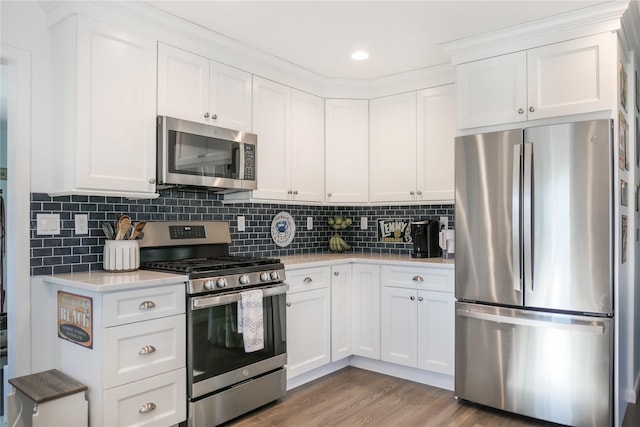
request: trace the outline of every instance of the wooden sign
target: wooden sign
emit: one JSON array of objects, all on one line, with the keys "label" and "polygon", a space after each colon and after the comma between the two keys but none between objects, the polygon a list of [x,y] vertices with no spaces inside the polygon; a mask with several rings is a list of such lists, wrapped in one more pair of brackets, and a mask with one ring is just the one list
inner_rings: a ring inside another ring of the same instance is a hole
[{"label": "wooden sign", "polygon": [[58,291],[58,336],[63,339],[88,348],[93,348],[93,336],[92,331],[93,327],[92,302],[92,298],[60,291]]},{"label": "wooden sign", "polygon": [[407,243],[412,242],[410,228],[411,219],[379,219],[378,221],[377,234],[379,242],[390,243]]}]

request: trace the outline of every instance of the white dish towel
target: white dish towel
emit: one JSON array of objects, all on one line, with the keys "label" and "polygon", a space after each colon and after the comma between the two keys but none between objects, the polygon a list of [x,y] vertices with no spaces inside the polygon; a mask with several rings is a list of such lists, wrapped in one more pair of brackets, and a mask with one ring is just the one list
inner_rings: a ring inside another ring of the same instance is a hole
[{"label": "white dish towel", "polygon": [[264,348],[263,308],[263,294],[262,290],[252,290],[240,292],[240,299],[238,302],[238,332],[243,334],[244,348],[246,352],[253,352]]}]

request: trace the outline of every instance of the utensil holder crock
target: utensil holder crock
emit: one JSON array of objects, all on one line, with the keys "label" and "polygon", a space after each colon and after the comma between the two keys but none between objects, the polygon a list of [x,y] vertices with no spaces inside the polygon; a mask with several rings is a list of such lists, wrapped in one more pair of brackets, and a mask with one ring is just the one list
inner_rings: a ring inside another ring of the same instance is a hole
[{"label": "utensil holder crock", "polygon": [[108,272],[128,272],[137,270],[140,264],[139,245],[138,240],[106,240],[105,242],[103,258],[103,269]]}]

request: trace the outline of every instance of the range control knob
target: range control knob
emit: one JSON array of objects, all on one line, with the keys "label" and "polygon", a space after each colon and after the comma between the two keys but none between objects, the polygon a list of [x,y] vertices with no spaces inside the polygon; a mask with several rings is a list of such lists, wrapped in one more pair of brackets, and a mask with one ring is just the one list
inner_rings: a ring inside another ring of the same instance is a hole
[{"label": "range control knob", "polygon": [[268,272],[264,272],[260,274],[260,280],[263,282],[265,282],[269,280],[270,278],[270,276]]},{"label": "range control knob", "polygon": [[240,284],[241,284],[245,285],[250,283],[250,279],[248,275],[245,274],[240,276],[239,279]]},{"label": "range control knob", "polygon": [[218,288],[223,288],[227,286],[227,283],[225,278],[219,278],[218,280],[217,278],[216,284]]},{"label": "range control knob", "polygon": [[274,280],[275,280],[279,279],[279,275],[277,271],[272,271],[270,274],[271,279]]},{"label": "range control knob", "polygon": [[214,289],[215,285],[214,281],[212,280],[208,280],[206,281],[205,281],[203,286],[205,290],[210,290]]}]

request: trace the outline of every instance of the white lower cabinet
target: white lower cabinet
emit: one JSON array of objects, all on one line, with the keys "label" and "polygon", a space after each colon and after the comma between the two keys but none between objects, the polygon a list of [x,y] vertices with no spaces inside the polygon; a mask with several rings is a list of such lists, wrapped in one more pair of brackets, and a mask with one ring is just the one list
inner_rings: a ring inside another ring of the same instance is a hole
[{"label": "white lower cabinet", "polygon": [[318,267],[286,271],[286,275],[290,288],[287,295],[287,379],[292,378],[327,364],[331,362],[331,312],[330,267]]},{"label": "white lower cabinet", "polygon": [[348,264],[331,266],[331,361],[335,362],[350,356],[352,354],[351,345],[351,305],[352,300],[351,295],[351,266]]},{"label": "white lower cabinet", "polygon": [[379,265],[363,264],[352,264],[352,284],[351,325],[352,351],[353,355],[360,356],[380,360],[380,269]]},{"label": "white lower cabinet", "polygon": [[382,360],[394,363],[449,375],[454,374],[454,306],[453,269],[400,267],[382,266],[381,336]]}]

